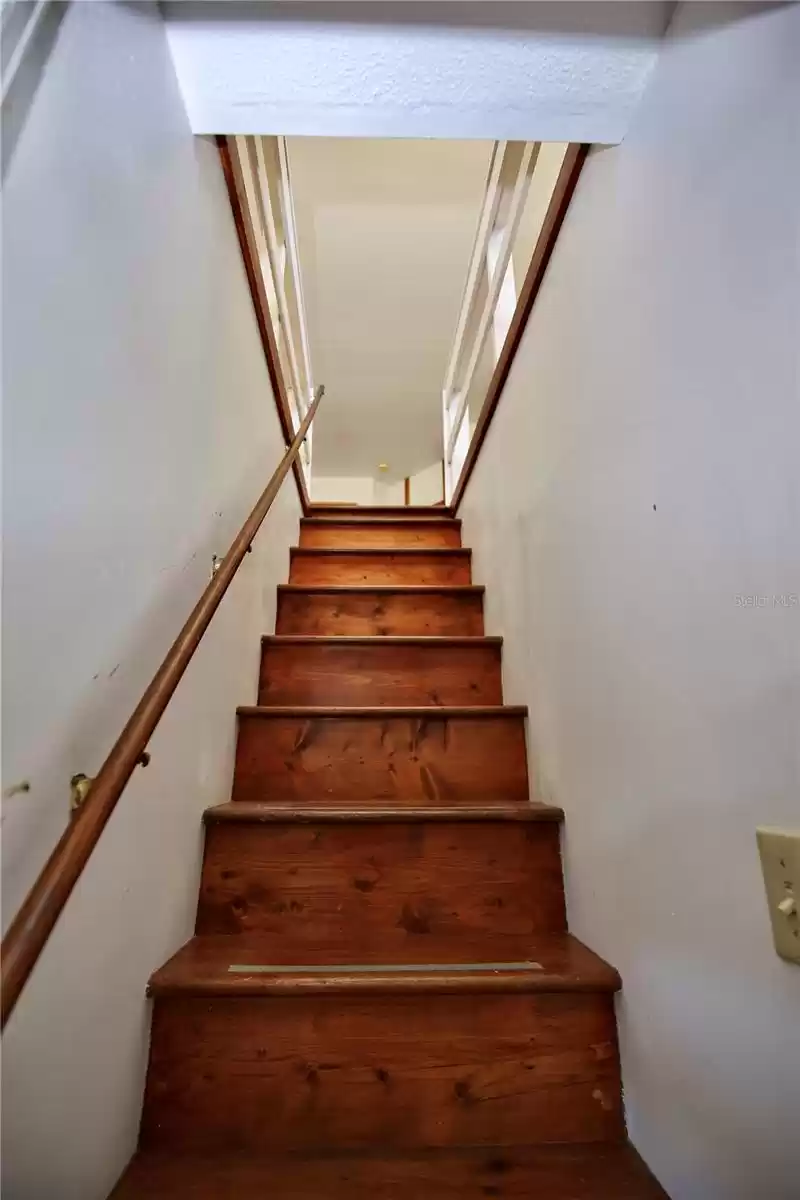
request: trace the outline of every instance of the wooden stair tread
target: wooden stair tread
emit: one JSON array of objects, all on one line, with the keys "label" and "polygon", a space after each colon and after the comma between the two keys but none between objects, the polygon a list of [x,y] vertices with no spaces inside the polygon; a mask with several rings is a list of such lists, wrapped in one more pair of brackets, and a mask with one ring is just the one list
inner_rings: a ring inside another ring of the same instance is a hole
[{"label": "wooden stair tread", "polygon": [[527,716],[527,706],[512,705],[454,706],[392,706],[388,705],[368,706],[266,706],[237,706],[237,714],[241,716],[264,718],[295,717],[308,719],[328,717],[382,719],[394,717],[405,718],[417,718],[445,720],[451,718],[485,717],[518,719]]},{"label": "wooden stair tread", "polygon": [[399,516],[394,514],[386,515],[371,511],[362,516],[352,513],[344,513],[338,516],[333,513],[320,514],[301,518],[301,527],[306,526],[357,525],[361,524],[397,526],[417,521],[424,522],[426,527],[440,525],[450,527],[461,527],[461,519],[442,515],[433,516],[423,515],[418,516],[410,515]]},{"label": "wooden stair tread", "polygon": [[310,823],[317,822],[341,823],[354,822],[387,823],[470,821],[561,822],[564,816],[562,808],[541,803],[521,804],[488,803],[482,806],[458,807],[418,807],[384,806],[351,808],[277,805],[264,802],[237,801],[225,803],[208,808],[203,815],[206,824],[232,822],[275,822],[279,823],[296,822]]},{"label": "wooden stair tread", "polygon": [[390,545],[381,547],[297,546],[290,547],[290,556],[367,556],[372,557],[379,555],[409,557],[413,556],[471,558],[472,549],[460,547],[396,546]]},{"label": "wooden stair tread", "polygon": [[667,1200],[625,1136],[614,999],[622,983],[616,970],[567,932],[557,807],[529,802],[524,706],[503,705],[500,637],[484,636],[483,587],[472,584],[472,552],[461,545],[461,524],[446,507],[315,505],[300,522],[300,545],[291,548],[289,582],[279,587],[275,634],[262,638],[258,704],[240,707],[232,800],[208,810],[195,935],[150,978],[148,993],[155,999],[139,1150],[112,1199],[279,1195],[284,1200],[395,1200],[498,1196],[524,1200]]},{"label": "wooden stair tread", "polygon": [[310,504],[308,516],[312,517],[319,516],[353,515],[360,518],[366,515],[404,517],[412,519],[426,517],[436,520],[448,517],[452,515],[446,507],[439,505],[376,505],[338,504],[331,502],[319,502]]},{"label": "wooden stair tread", "polygon": [[111,1200],[220,1200],[224,1197],[259,1200],[268,1195],[285,1200],[397,1200],[484,1200],[488,1195],[513,1200],[667,1200],[666,1195],[631,1145],[623,1142],[612,1144],[601,1143],[405,1152],[398,1154],[364,1152],[265,1159],[234,1154],[224,1158],[138,1152],[113,1193]]},{"label": "wooden stair tread", "polygon": [[466,646],[473,648],[480,645],[501,646],[504,638],[498,635],[353,635],[263,634],[261,644],[296,645],[364,646],[383,649],[390,646],[431,646],[445,649]]},{"label": "wooden stair tread", "polygon": [[484,595],[485,585],[459,584],[330,584],[288,584],[278,584],[278,592],[290,594],[328,594],[333,595],[374,593],[390,595],[436,595],[440,594],[451,595]]},{"label": "wooden stair tread", "polygon": [[[571,935],[562,933],[545,933],[498,939],[496,956],[489,962],[483,953],[471,959],[468,938],[438,940],[424,938],[424,964],[418,941],[393,951],[394,957],[387,963],[385,948],[376,945],[372,955],[356,964],[330,962],[330,954],[317,955],[307,946],[292,957],[283,952],[280,963],[273,962],[269,935],[217,934],[194,937],[151,977],[148,990],[151,995],[266,995],[302,991],[307,993],[520,991],[533,992],[614,992],[621,986],[618,972]],[[230,966],[267,968],[262,970],[230,970]]]}]

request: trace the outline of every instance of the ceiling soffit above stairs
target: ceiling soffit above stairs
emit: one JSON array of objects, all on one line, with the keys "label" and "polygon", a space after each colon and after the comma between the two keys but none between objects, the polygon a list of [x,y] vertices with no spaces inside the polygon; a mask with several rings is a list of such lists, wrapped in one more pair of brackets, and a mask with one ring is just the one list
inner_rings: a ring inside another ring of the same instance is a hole
[{"label": "ceiling soffit above stairs", "polygon": [[172,55],[193,132],[343,136],[473,138],[615,143],[621,141],[654,64],[672,5],[657,3],[405,4],[268,4],[182,0],[164,5]]}]

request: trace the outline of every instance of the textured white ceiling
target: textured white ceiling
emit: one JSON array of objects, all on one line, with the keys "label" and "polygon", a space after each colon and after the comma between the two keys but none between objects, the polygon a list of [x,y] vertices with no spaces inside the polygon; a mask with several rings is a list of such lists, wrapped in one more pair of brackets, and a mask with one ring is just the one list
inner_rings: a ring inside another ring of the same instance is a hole
[{"label": "textured white ceiling", "polygon": [[472,138],[607,142],[621,141],[653,64],[671,5],[658,2],[594,3],[454,3],[268,4],[181,0],[165,4],[172,55],[193,130],[199,133],[270,133],[341,136]]},{"label": "textured white ceiling", "polygon": [[441,392],[488,167],[490,143],[478,142],[412,141],[359,139],[289,139],[289,152],[315,379],[326,386],[326,399],[315,422],[314,467],[322,475],[376,475],[379,462],[390,464],[389,478],[403,478],[442,457]]}]

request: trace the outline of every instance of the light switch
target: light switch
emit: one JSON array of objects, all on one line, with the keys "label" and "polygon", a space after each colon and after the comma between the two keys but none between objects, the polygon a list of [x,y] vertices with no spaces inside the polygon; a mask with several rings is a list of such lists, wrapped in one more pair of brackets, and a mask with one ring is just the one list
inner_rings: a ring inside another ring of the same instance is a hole
[{"label": "light switch", "polygon": [[778,954],[785,959],[800,964],[800,831],[770,827],[758,827],[757,838],[765,884],[775,947]]}]

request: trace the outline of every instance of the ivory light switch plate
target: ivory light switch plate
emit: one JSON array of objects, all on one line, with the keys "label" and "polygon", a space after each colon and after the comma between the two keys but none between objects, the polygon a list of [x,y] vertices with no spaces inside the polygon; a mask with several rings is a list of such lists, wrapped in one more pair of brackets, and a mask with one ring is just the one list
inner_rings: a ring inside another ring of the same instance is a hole
[{"label": "ivory light switch plate", "polygon": [[800,964],[800,830],[793,830],[769,827],[758,827],[757,837],[776,951],[784,959]]}]

